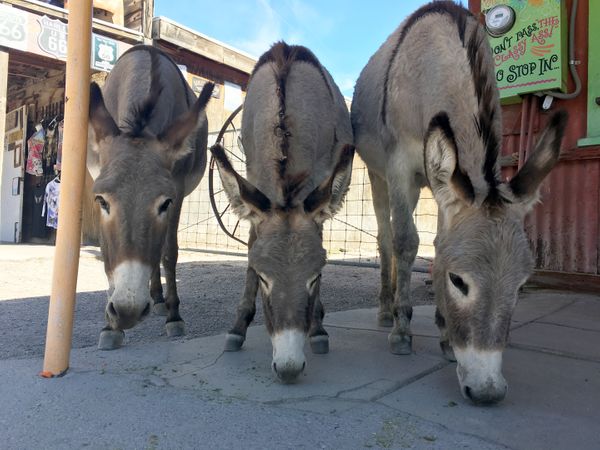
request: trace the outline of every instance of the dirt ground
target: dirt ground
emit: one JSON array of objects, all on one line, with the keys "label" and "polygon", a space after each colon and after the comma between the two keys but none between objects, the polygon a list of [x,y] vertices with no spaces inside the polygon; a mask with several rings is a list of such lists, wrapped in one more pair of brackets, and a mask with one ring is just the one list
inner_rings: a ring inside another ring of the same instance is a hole
[{"label": "dirt ground", "polygon": [[[42,355],[44,348],[49,296],[51,286],[54,248],[49,246],[18,245],[0,245],[0,359]],[[236,306],[243,290],[246,262],[242,257],[181,250],[177,272],[179,294],[181,301],[181,313],[186,323],[187,331],[186,339],[216,334],[226,331],[233,323]],[[73,342],[73,348],[96,346],[100,329],[104,326],[104,314],[107,284],[99,249],[95,247],[84,247],[81,251]],[[330,263],[324,268],[321,293],[326,312],[346,310],[376,306],[379,281],[379,268],[342,265]],[[126,332],[126,343],[149,342],[168,340],[164,326],[164,317],[151,315],[144,322]],[[425,281],[430,277],[426,274],[414,272],[412,285],[414,305],[433,303],[433,297]],[[255,323],[263,323],[262,308],[258,299]],[[426,267],[421,260],[420,269]]]}]

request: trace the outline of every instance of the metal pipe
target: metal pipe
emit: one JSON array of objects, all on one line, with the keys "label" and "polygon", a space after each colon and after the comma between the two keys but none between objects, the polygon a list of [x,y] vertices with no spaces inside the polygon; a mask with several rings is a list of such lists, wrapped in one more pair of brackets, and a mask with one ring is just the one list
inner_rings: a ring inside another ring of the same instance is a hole
[{"label": "metal pipe", "polygon": [[85,177],[89,107],[90,63],[92,11],[92,0],[79,0],[69,3],[69,11],[65,95],[65,120],[62,169],[58,219],[58,226],[53,270],[52,289],[50,299],[44,361],[42,376],[49,377],[63,375],[68,368],[71,346],[80,248],[82,200]]},{"label": "metal pipe", "polygon": [[521,108],[521,118],[519,139],[518,156],[517,168],[520,169],[524,162],[524,157],[526,141],[526,134],[527,122],[529,111],[530,96],[525,96],[522,103]]},{"label": "metal pipe", "polygon": [[578,0],[573,0],[570,19],[569,30],[569,66],[570,72],[575,84],[575,90],[570,93],[564,93],[552,91],[545,91],[540,94],[564,100],[568,99],[572,99],[576,97],[580,94],[582,86],[580,78],[577,71],[576,66],[578,63],[575,58],[575,37],[576,19],[578,3]]}]

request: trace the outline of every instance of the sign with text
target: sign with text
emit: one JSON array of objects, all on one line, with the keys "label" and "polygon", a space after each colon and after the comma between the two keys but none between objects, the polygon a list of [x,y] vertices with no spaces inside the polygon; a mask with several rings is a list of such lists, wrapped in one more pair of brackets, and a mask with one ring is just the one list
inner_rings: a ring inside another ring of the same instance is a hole
[{"label": "sign with text", "polygon": [[[68,25],[59,19],[54,19],[47,16],[42,16],[0,3],[0,46],[6,47],[28,52],[47,57],[65,61],[67,56],[67,37]],[[96,70],[111,71],[116,61],[132,45],[92,33],[92,43],[90,67]]]},{"label": "sign with text", "polygon": [[566,37],[567,25],[565,19],[564,3],[553,0],[538,0],[534,2],[523,2],[519,0],[483,0],[482,5],[485,14],[491,7],[501,4],[508,5],[514,10],[516,19],[512,28],[504,35],[489,39],[494,60],[496,79],[501,98],[505,99],[528,93],[556,89],[564,90],[566,86],[565,70],[566,66]]},{"label": "sign with text", "polygon": [[113,68],[118,58],[118,45],[117,41],[94,34],[92,41],[92,68],[108,72]]},{"label": "sign with text", "polygon": [[67,53],[67,25],[59,20],[44,16],[37,19],[40,26],[40,31],[38,35],[38,44],[40,49],[58,59],[66,59]]},{"label": "sign with text", "polygon": [[21,50],[27,50],[28,40],[28,16],[26,12],[0,4],[0,45]]}]

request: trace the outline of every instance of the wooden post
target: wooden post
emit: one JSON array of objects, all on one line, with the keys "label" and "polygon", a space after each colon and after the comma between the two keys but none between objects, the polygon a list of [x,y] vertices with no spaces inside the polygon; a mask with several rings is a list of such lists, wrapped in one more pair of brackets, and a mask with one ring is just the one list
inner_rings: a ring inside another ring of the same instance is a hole
[{"label": "wooden post", "polygon": [[[0,51],[0,152],[4,152],[5,145],[4,141],[5,137],[5,128],[7,105],[7,94],[9,54],[3,51]],[[2,178],[4,154],[0,154],[0,199],[2,192],[2,188],[1,184]],[[2,208],[0,205],[0,225],[2,222]],[[25,164],[24,160],[22,164]]]},{"label": "wooden post", "polygon": [[92,0],[69,1],[69,11],[65,95],[65,120],[62,167],[57,236],[55,253],[44,362],[42,376],[49,377],[61,375],[68,369],[71,345],[81,238],[81,209],[86,167],[87,137],[88,131],[91,41]]}]

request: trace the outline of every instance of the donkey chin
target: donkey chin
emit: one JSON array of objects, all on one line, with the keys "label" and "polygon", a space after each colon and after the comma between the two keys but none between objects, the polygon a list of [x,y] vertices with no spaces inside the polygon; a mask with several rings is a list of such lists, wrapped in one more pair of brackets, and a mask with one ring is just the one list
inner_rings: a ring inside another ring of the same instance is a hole
[{"label": "donkey chin", "polygon": [[306,366],[306,361],[303,349],[307,334],[299,330],[283,330],[274,333],[271,337],[273,352],[272,370],[281,382],[288,384],[295,382]]},{"label": "donkey chin", "polygon": [[483,350],[468,346],[464,348],[455,347],[453,350],[457,360],[457,374],[462,393],[464,397],[470,399],[474,403],[480,405],[497,403],[505,397],[507,390],[507,384],[501,372],[502,360],[502,350]]},{"label": "donkey chin", "polygon": [[149,313],[151,309],[151,299],[149,291],[149,283],[151,275],[151,270],[149,266],[136,261],[126,261],[121,263],[113,270],[112,275],[109,279],[109,296],[105,312],[107,320],[113,330],[123,330],[131,328],[144,319]]}]

